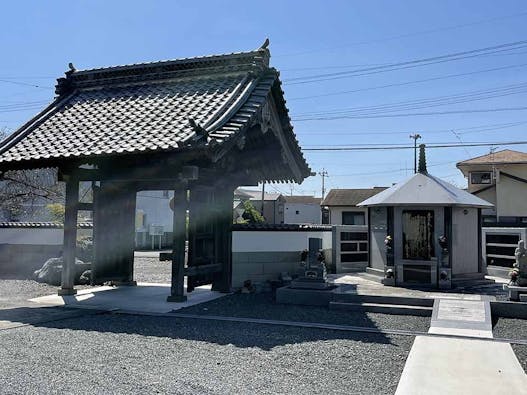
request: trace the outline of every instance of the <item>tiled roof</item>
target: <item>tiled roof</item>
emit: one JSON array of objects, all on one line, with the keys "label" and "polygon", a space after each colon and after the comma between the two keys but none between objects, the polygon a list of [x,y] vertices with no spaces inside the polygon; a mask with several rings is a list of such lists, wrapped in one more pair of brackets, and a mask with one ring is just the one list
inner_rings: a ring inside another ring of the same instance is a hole
[{"label": "tiled roof", "polygon": [[[46,229],[53,228],[61,229],[65,226],[61,223],[51,222],[0,222],[0,228],[48,228]],[[77,228],[85,229],[89,229],[93,228],[93,223],[89,222],[81,222],[77,224]]]},{"label": "tiled roof", "polygon": [[286,203],[308,204],[319,205],[321,205],[320,204],[322,200],[321,198],[317,198],[313,196],[293,195],[294,196],[288,195],[283,195]]},{"label": "tiled roof", "polygon": [[[262,195],[261,191],[255,190],[250,190],[238,188],[238,191],[240,191],[251,200],[261,200],[262,196]],[[264,201],[274,201],[278,199],[282,196],[280,193],[266,193],[268,192],[264,193]]]},{"label": "tiled roof", "polygon": [[231,227],[233,231],[298,231],[332,231],[332,225],[308,224],[235,224]]},{"label": "tiled roof", "polygon": [[527,163],[527,153],[507,149],[505,150],[499,151],[470,159],[463,161],[457,163],[457,166],[471,165],[484,164],[504,164],[523,163]]},{"label": "tiled roof", "polygon": [[331,189],[325,199],[322,201],[321,205],[326,206],[355,206],[359,203],[381,192],[388,188],[384,187],[373,187],[375,188],[363,189]]},{"label": "tiled roof", "polygon": [[[56,89],[58,96],[54,102],[7,139],[0,146],[0,163],[7,167],[10,162],[43,161],[103,156],[132,153],[171,151],[197,144],[211,146],[223,142],[252,125],[266,102],[272,89],[282,94],[277,70],[269,67],[269,52],[265,47],[251,52],[193,58],[79,71],[73,69],[66,73],[66,77],[59,79]],[[308,174],[308,167],[303,157],[291,127],[285,131],[294,155],[303,173]],[[277,104],[288,117],[283,97]]]}]

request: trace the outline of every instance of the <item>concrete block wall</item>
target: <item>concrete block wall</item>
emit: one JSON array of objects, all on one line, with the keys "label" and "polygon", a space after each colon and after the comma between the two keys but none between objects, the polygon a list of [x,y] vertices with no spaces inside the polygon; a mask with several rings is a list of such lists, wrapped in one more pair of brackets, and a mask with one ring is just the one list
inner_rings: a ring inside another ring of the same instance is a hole
[{"label": "concrete block wall", "polygon": [[308,248],[309,237],[322,238],[326,257],[329,261],[331,257],[331,230],[327,231],[233,231],[232,238],[232,285],[233,289],[241,288],[245,280],[250,280],[254,283],[261,283],[279,278],[281,272],[287,272],[291,274],[297,274],[300,269],[300,255],[303,250]]},{"label": "concrete block wall", "polygon": [[[63,235],[64,231],[62,225],[50,223],[0,223],[0,275],[4,278],[30,278],[35,270],[39,269],[48,258],[59,257],[62,255],[63,241]],[[92,234],[91,224],[81,224],[78,230],[78,237],[89,236]]]}]

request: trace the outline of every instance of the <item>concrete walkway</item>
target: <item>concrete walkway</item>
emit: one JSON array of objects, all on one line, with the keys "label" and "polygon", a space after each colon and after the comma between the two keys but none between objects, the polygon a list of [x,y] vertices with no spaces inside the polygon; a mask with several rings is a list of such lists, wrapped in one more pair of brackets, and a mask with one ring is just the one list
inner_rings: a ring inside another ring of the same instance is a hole
[{"label": "concrete walkway", "polygon": [[29,301],[49,306],[66,306],[78,308],[145,313],[166,313],[186,307],[216,299],[225,295],[221,293],[210,290],[210,285],[206,286],[198,287],[192,292],[187,295],[188,299],[186,302],[178,303],[167,302],[166,299],[170,292],[170,284],[138,283],[137,286],[121,286],[117,287],[103,286],[79,291],[77,295],[69,296],[59,296],[55,294],[32,299]]},{"label": "concrete walkway", "polygon": [[477,339],[489,339],[493,338],[489,299],[482,297],[480,301],[455,299],[436,299],[429,333],[444,335],[473,337],[475,339],[459,339],[448,337],[435,337],[417,336],[410,352],[397,388],[396,395],[441,394],[527,394],[527,377],[514,353],[510,344]]}]

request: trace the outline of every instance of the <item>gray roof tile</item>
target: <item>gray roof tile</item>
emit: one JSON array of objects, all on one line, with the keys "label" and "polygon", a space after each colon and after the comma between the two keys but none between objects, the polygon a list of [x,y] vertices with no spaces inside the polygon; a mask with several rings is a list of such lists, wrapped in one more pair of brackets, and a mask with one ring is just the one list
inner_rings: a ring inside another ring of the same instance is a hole
[{"label": "gray roof tile", "polygon": [[375,188],[361,189],[331,189],[328,194],[322,202],[321,205],[328,206],[355,206],[366,199],[371,197],[381,192],[388,188],[384,187],[373,187]]}]

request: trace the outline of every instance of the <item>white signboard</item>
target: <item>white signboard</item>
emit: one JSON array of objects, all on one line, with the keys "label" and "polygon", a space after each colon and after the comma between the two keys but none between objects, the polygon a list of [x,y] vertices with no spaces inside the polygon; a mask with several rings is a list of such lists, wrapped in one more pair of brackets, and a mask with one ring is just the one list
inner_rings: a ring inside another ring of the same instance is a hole
[{"label": "white signboard", "polygon": [[149,227],[149,235],[152,236],[163,236],[164,232],[164,226],[162,225],[151,224]]}]

